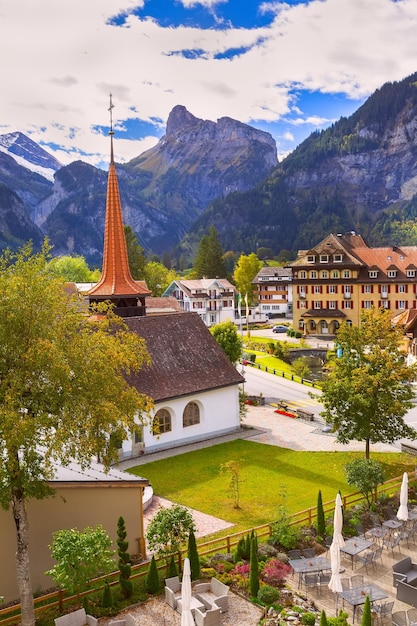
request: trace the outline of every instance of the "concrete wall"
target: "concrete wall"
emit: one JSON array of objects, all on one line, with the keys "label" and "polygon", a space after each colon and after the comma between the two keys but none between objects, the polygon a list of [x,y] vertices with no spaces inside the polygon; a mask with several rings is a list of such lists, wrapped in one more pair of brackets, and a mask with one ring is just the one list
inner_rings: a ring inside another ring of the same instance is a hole
[{"label": "concrete wall", "polygon": [[[50,554],[49,546],[52,541],[53,532],[62,529],[76,528],[81,531],[88,526],[102,525],[114,542],[113,549],[117,549],[117,521],[120,516],[124,516],[129,544],[129,552],[133,554],[138,552],[138,538],[143,536],[142,517],[142,487],[117,484],[111,487],[101,487],[96,484],[90,487],[82,486],[59,488],[55,497],[42,500],[29,500],[27,507],[30,529],[30,557],[32,584],[34,591],[44,590],[55,586],[52,579],[44,575],[45,571],[51,568],[55,563]],[[15,563],[16,541],[15,527],[11,511],[0,510],[0,591],[7,602],[18,598]],[[117,554],[114,568],[117,569]]]}]

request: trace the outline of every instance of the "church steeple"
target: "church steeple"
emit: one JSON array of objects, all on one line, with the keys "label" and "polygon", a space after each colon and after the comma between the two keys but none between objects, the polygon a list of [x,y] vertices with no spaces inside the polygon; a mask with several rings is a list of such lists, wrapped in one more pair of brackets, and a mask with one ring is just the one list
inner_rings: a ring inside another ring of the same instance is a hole
[{"label": "church steeple", "polygon": [[122,317],[129,317],[146,315],[145,297],[152,293],[139,282],[134,280],[130,271],[123,222],[122,212],[118,182],[114,161],[113,140],[114,133],[113,128],[112,111],[114,107],[110,93],[110,129],[109,133],[111,143],[110,162],[108,175],[105,224],[102,275],[100,281],[89,292],[89,298],[90,304],[94,302],[111,301],[115,306],[115,312]]}]

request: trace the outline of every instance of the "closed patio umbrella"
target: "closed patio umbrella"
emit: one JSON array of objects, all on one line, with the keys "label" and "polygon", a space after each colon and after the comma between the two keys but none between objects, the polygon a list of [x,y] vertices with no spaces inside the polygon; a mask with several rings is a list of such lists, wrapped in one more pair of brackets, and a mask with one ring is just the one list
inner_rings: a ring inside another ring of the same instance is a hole
[{"label": "closed patio umbrella", "polygon": [[333,540],[330,549],[331,570],[332,574],[328,586],[333,592],[338,592],[342,591],[342,586],[340,576],[340,547],[344,547],[344,540],[342,534],[343,521],[342,504],[339,492],[336,497],[334,515],[334,521]]},{"label": "closed patio umbrella", "polygon": [[401,486],[400,495],[400,505],[396,515],[399,520],[406,521],[408,520],[408,473],[404,472]]},{"label": "closed patio umbrella", "polygon": [[182,609],[181,616],[181,626],[195,626],[195,622],[190,608],[192,591],[191,590],[191,574],[190,563],[189,558],[184,558],[184,566],[181,590]]}]

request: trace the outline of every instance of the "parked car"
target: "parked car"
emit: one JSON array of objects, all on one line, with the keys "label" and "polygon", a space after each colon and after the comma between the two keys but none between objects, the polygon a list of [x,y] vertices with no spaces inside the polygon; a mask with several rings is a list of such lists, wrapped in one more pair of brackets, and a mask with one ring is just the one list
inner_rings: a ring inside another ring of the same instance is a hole
[{"label": "parked car", "polygon": [[272,330],[274,333],[278,333],[287,332],[288,328],[287,326],[281,325],[275,325],[272,329]]}]

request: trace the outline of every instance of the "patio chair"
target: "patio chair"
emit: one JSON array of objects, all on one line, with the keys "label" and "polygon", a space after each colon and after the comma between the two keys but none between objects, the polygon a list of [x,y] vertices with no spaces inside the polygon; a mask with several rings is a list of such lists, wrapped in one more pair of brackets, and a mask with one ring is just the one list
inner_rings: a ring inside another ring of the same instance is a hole
[{"label": "patio chair", "polygon": [[167,579],[165,579],[165,601],[174,609],[176,609],[178,600],[181,596],[181,584],[178,575]]},{"label": "patio chair", "polygon": [[373,609],[377,616],[381,623],[387,616],[391,617],[393,609],[394,603],[394,601],[389,601],[391,602],[375,603],[373,605]]},{"label": "patio chair", "polygon": [[364,579],[363,575],[352,575],[350,579],[350,587],[352,588],[359,587],[364,585]]},{"label": "patio chair", "polygon": [[323,587],[327,588],[331,578],[331,573],[329,572],[319,572],[317,585],[318,587],[318,591],[321,592],[321,588]]},{"label": "patio chair", "polygon": [[407,619],[406,612],[404,611],[398,611],[394,613],[392,613],[392,625],[395,626],[407,626]]},{"label": "patio chair", "polygon": [[301,558],[301,550],[299,550],[293,549],[295,550],[289,550],[287,553],[289,559],[297,559]]},{"label": "patio chair", "polygon": [[407,612],[408,626],[416,626],[417,624],[417,609],[415,608],[411,608],[407,610]]},{"label": "patio chair", "polygon": [[221,619],[221,612],[220,608],[210,609],[205,612],[201,612],[197,607],[194,612],[194,619],[196,626],[221,626],[222,622]]},{"label": "patio chair", "polygon": [[401,535],[399,534],[397,535],[392,537],[390,536],[384,537],[382,543],[384,548],[389,549],[391,550],[392,554],[393,556],[394,554],[394,550],[397,546],[399,551],[401,554],[400,543],[401,539]]},{"label": "patio chair", "polygon": [[356,559],[357,563],[361,563],[365,568],[367,573],[368,573],[368,566],[372,565],[373,569],[375,569],[374,554],[375,553],[371,550],[366,552],[362,555],[357,555]]},{"label": "patio chair", "polygon": [[302,573],[301,583],[304,584],[305,589],[306,593],[308,589],[312,589],[314,588],[318,589],[319,579],[319,574],[317,573],[304,573],[303,575]]},{"label": "patio chair", "polygon": [[373,560],[376,567],[376,562],[379,558],[381,561],[381,565],[382,563],[382,558],[383,546],[374,546],[376,547],[372,548],[373,556]]},{"label": "patio chair", "polygon": [[326,556],[328,555],[330,547],[332,543],[333,539],[331,536],[326,536],[324,540],[324,544],[326,548]]},{"label": "patio chair", "polygon": [[302,550],[302,555],[301,553],[302,558],[314,558],[316,555],[316,553],[314,549],[312,548],[307,548]]}]

